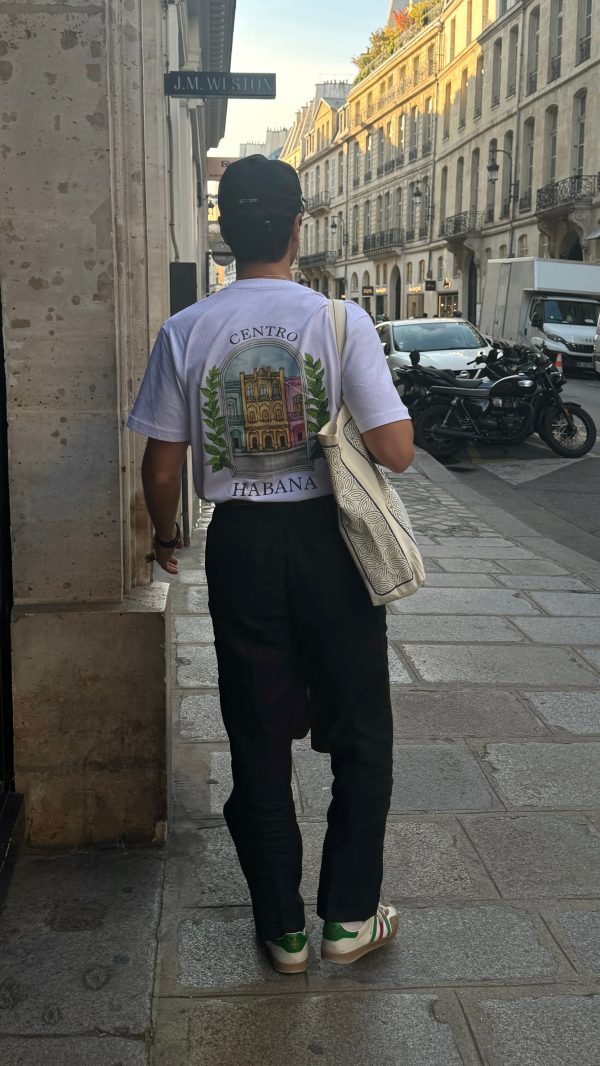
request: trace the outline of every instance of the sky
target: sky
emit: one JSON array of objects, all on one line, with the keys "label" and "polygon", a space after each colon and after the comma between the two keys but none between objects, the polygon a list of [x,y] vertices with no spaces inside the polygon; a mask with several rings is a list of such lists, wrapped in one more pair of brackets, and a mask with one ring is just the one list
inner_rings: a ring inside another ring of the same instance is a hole
[{"label": "sky", "polygon": [[298,109],[313,97],[315,84],[329,80],[352,80],[357,72],[350,58],[366,49],[371,31],[385,24],[389,9],[389,0],[298,0],[237,0],[231,66],[233,72],[275,73],[277,77],[277,95],[275,100],[229,100],[225,136],[211,155],[238,156],[240,142],[263,142],[267,128],[291,127]]}]

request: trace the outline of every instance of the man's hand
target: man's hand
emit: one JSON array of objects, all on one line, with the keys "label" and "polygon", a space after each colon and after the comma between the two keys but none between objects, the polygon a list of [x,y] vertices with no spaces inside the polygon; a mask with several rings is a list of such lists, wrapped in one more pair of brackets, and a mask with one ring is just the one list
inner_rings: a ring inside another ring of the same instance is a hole
[{"label": "man's hand", "polygon": [[[161,540],[170,541],[176,534],[175,521],[181,490],[181,472],[188,446],[186,442],[165,442],[149,438],[142,465],[142,479],[147,507],[155,529]],[[164,571],[170,574],[177,575],[177,561],[174,551],[182,546],[181,540],[172,548],[161,548],[154,539],[154,558]]]},{"label": "man's hand", "polygon": [[[174,553],[178,549],[182,547],[181,536],[174,548],[163,548],[158,545],[155,536],[154,543],[154,557],[159,566],[168,573],[174,575],[178,574],[178,560]],[[175,529],[173,534],[175,536]]]}]

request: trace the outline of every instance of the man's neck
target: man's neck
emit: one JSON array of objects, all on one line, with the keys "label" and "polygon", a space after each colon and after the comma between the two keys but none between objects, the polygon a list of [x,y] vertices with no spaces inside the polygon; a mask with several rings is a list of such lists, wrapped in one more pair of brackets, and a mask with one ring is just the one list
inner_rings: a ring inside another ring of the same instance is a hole
[{"label": "man's neck", "polygon": [[292,281],[290,261],[288,256],[276,262],[236,263],[236,276],[237,280],[246,280],[254,278],[275,278],[279,280],[287,280]]}]

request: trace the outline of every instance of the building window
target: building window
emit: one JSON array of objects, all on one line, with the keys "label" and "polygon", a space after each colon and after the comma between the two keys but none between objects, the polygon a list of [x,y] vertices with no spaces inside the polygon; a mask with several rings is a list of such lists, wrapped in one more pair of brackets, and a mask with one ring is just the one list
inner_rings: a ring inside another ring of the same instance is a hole
[{"label": "building window", "polygon": [[447,81],[445,88],[443,116],[443,140],[448,139],[450,132],[451,95],[451,82]]},{"label": "building window", "polygon": [[440,282],[444,280],[444,260],[443,256],[439,256],[437,262],[437,278]]},{"label": "building window", "polygon": [[459,276],[460,272],[458,261],[458,257],[455,253],[453,256],[452,277],[455,278]]},{"label": "building window", "polygon": [[537,6],[531,13],[529,17],[527,64],[527,71],[526,94],[531,94],[537,90],[538,76],[539,47],[540,10]]},{"label": "building window", "polygon": [[592,0],[578,0],[577,35],[577,42],[576,63],[580,63],[585,61],[590,58],[591,50],[592,8]]},{"label": "building window", "polygon": [[371,232],[371,206],[370,201],[366,201],[364,205],[364,237],[370,236]]},{"label": "building window", "polygon": [[386,125],[385,140],[385,154],[387,159],[391,159],[392,145],[392,122],[388,121]]},{"label": "building window", "polygon": [[398,150],[400,158],[403,161],[406,145],[406,114],[403,112],[398,118]]},{"label": "building window", "polygon": [[484,251],[483,272],[484,276],[487,276],[488,261],[492,258],[492,251],[491,247],[486,247]]},{"label": "building window", "polygon": [[321,250],[320,245],[320,220],[315,221],[315,252],[319,252]]},{"label": "building window", "polygon": [[356,273],[353,273],[351,277],[351,292],[358,292],[358,277]]},{"label": "building window", "polygon": [[413,263],[408,261],[406,269],[406,278],[407,284],[411,284],[413,280]]},{"label": "building window", "polygon": [[413,59],[413,85],[415,86],[419,84],[420,78],[420,56],[417,54]]},{"label": "building window", "polygon": [[472,40],[473,7],[472,0],[467,0],[466,25],[466,43],[470,44]]},{"label": "building window", "polygon": [[380,264],[376,264],[376,273],[375,280],[376,286],[379,286],[381,282],[381,275]]},{"label": "building window", "polygon": [[508,54],[507,89],[507,97],[511,97],[515,95],[516,91],[518,57],[518,49],[519,31],[516,25],[511,30],[509,35]]},{"label": "building window", "polygon": [[449,31],[449,50],[448,54],[450,62],[454,59],[456,51],[456,18],[452,18],[450,22]]},{"label": "building window", "polygon": [[370,179],[372,175],[372,136],[370,132],[367,135],[365,145],[365,176],[364,180],[366,181]]},{"label": "building window", "polygon": [[422,283],[425,279],[425,271],[426,267],[425,260],[423,259],[419,261],[418,268],[418,281]]},{"label": "building window", "polygon": [[480,150],[476,149],[472,151],[471,160],[470,200],[469,205],[470,211],[476,214],[478,210],[479,175],[480,169]]},{"label": "building window", "polygon": [[427,72],[431,77],[435,72],[435,47],[433,44],[428,47],[427,54]]},{"label": "building window", "polygon": [[358,186],[360,179],[360,150],[358,142],[354,142],[353,147],[353,185],[354,187]]},{"label": "building window", "polygon": [[523,150],[521,180],[521,195],[519,201],[519,206],[520,210],[530,210],[531,206],[533,182],[534,156],[535,122],[534,118],[528,118],[524,124],[523,133]]},{"label": "building window", "polygon": [[582,91],[576,95],[574,99],[573,116],[573,130],[574,134],[573,155],[573,164],[572,168],[573,172],[577,177],[582,177],[584,170],[585,136],[586,104],[586,92]]},{"label": "building window", "polygon": [[377,134],[377,172],[380,177],[383,172],[384,164],[385,136],[383,127],[379,127]]},{"label": "building window", "polygon": [[463,195],[464,169],[464,157],[460,156],[457,161],[455,193],[455,213],[459,215],[462,211]]},{"label": "building window", "polygon": [[423,142],[422,151],[424,155],[431,150],[433,139],[433,101],[432,97],[428,97],[425,102],[425,109],[423,119]]},{"label": "building window", "polygon": [[551,0],[550,15],[550,24],[548,66],[548,81],[550,82],[560,77],[561,71],[562,44],[563,36],[564,6],[564,0]]},{"label": "building window", "polygon": [[416,106],[412,106],[410,112],[410,122],[409,129],[410,143],[409,158],[412,160],[416,158],[417,154],[418,126],[418,110]]},{"label": "building window", "polygon": [[499,258],[502,259],[506,259],[507,257],[507,253],[508,249],[506,244],[501,244],[499,250]]},{"label": "building window", "polygon": [[402,188],[398,187],[396,190],[396,227],[401,228],[403,223],[403,203]]},{"label": "building window", "polygon": [[330,169],[330,165],[329,161],[325,161],[324,168],[324,189],[325,193],[329,192]]},{"label": "building window", "polygon": [[376,231],[381,232],[383,228],[383,197],[379,195],[376,201]]},{"label": "building window", "polygon": [[482,0],[482,29],[486,28],[489,22],[489,0]]},{"label": "building window", "polygon": [[466,124],[467,98],[468,76],[468,70],[465,66],[461,73],[461,79],[459,103],[459,129],[463,129]]},{"label": "building window", "polygon": [[390,229],[392,224],[391,217],[391,194],[388,190],[385,195],[384,202],[384,228],[388,231]]},{"label": "building window", "polygon": [[352,241],[353,255],[358,251],[359,233],[359,206],[355,204],[353,208],[352,225]]},{"label": "building window", "polygon": [[483,53],[477,56],[475,82],[474,107],[474,118],[478,118],[482,115],[483,86],[484,62]]},{"label": "building window", "polygon": [[382,281],[384,285],[387,284],[387,275],[388,271],[387,267],[387,263],[383,263],[382,277]]},{"label": "building window", "polygon": [[320,167],[318,164],[316,168],[315,187],[315,193],[318,195],[320,191]]},{"label": "building window", "polygon": [[544,158],[543,179],[545,184],[551,183],[556,180],[556,164],[557,142],[558,118],[558,109],[555,105],[546,110],[545,117]]},{"label": "building window", "polygon": [[500,104],[502,68],[502,39],[496,39],[493,48],[492,77],[492,100],[491,105],[493,109]]},{"label": "building window", "polygon": [[447,166],[444,166],[441,171],[440,188],[440,221],[443,223],[446,217],[447,195],[448,174],[448,170]]},{"label": "building window", "polygon": [[528,238],[527,234],[521,234],[518,239],[518,253],[519,257],[524,257],[528,256]]},{"label": "building window", "polygon": [[344,158],[343,151],[338,152],[338,194],[342,195],[344,191]]}]

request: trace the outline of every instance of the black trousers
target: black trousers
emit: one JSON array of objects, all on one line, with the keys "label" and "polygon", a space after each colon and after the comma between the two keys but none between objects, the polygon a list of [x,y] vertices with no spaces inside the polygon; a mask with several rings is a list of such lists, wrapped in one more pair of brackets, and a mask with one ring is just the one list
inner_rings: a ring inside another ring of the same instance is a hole
[{"label": "black trousers", "polygon": [[373,606],[339,532],[333,496],[299,503],[229,503],[217,506],[208,529],[206,563],[210,610],[214,626],[222,713],[230,742],[234,788],[223,809],[251,895],[257,934],[263,940],[304,928],[304,906],[299,891],[302,869],[302,843],[291,790],[291,744],[308,709],[313,728],[328,745],[334,780],[318,890],[318,914],[323,920],[348,921],[365,919],[375,912],[380,895],[384,834],[392,787],[392,721],[389,686],[385,608]]}]

